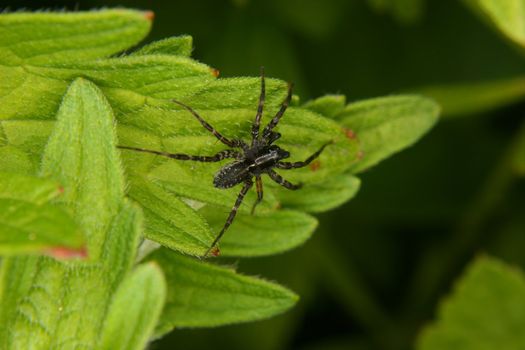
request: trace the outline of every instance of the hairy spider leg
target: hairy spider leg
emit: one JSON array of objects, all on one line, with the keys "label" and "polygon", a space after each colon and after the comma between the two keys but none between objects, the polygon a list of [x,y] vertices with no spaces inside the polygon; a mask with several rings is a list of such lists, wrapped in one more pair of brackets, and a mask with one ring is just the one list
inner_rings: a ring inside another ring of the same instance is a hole
[{"label": "hairy spider leg", "polygon": [[231,140],[227,138],[220,133],[202,118],[194,109],[187,105],[179,101],[172,99],[172,103],[173,102],[181,106],[187,110],[200,122],[203,127],[209,131],[220,141],[224,144],[230,147],[234,148],[238,148],[243,147],[243,142],[239,140]]},{"label": "hairy spider leg", "polygon": [[223,227],[220,232],[214,240],[212,244],[203,257],[207,257],[211,251],[215,248],[216,245],[220,240],[229,226],[230,226],[234,219],[237,213],[237,211],[241,204],[246,194],[250,189],[253,185],[253,181],[250,179],[245,182],[243,187],[239,193],[236,201]]},{"label": "hairy spider leg", "polygon": [[256,185],[257,199],[253,206],[251,210],[251,214],[253,215],[256,207],[263,199],[263,186],[262,179],[260,175],[257,175],[256,178]]},{"label": "hairy spider leg", "polygon": [[279,110],[269,123],[266,126],[263,132],[263,138],[267,138],[271,133],[272,129],[277,125],[288,107],[292,97],[292,93],[293,85],[294,84],[290,83],[288,85],[288,93]]},{"label": "hairy spider leg", "polygon": [[218,153],[212,156],[202,156],[182,154],[176,154],[165,152],[133,147],[125,146],[117,146],[118,148],[123,149],[131,150],[141,152],[154,154],[174,159],[181,160],[188,160],[202,162],[217,162],[227,158],[239,158],[242,156],[239,152],[231,150],[225,150]]},{"label": "hairy spider leg", "polygon": [[261,78],[261,90],[258,104],[257,111],[254,122],[252,125],[252,137],[251,146],[254,146],[259,137],[260,125],[262,115],[265,101],[265,84],[264,67],[261,66],[260,70]]},{"label": "hairy spider leg", "polygon": [[302,187],[302,184],[293,184],[286,180],[280,175],[274,171],[270,169],[267,172],[271,179],[280,185],[290,190],[296,190]]},{"label": "hairy spider leg", "polygon": [[300,168],[306,166],[319,156],[326,146],[327,146],[333,143],[334,142],[329,142],[324,144],[321,148],[306,159],[307,160],[296,162],[280,162],[276,163],[276,167],[280,169],[289,169]]}]

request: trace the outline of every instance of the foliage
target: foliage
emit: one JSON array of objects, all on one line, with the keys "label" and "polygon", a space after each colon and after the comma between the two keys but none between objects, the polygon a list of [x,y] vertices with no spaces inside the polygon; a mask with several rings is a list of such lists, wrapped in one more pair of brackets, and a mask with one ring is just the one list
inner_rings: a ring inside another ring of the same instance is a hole
[{"label": "foliage", "polygon": [[438,349],[492,349],[500,347],[504,349],[521,349],[525,343],[522,331],[525,321],[525,279],[521,271],[514,269],[494,258],[482,257],[473,262],[457,285],[453,295],[441,305],[437,323],[427,328],[423,334],[418,348],[423,350]]},{"label": "foliage", "polygon": [[[280,285],[181,255],[202,255],[210,245],[224,212],[234,201],[236,190],[216,190],[209,181],[216,168],[203,164],[176,162],[149,155],[116,150],[117,144],[184,153],[213,154],[221,147],[186,111],[169,101],[174,97],[200,111],[209,122],[231,137],[247,137],[259,93],[259,78],[237,78],[215,79],[216,71],[189,58],[192,41],[187,35],[149,44],[127,55],[112,56],[139,42],[149,30],[152,13],[127,10],[108,10],[72,13],[17,13],[0,15],[0,100],[2,104],[0,127],[2,157],[0,163],[7,181],[0,186],[3,223],[14,228],[1,234],[7,238],[3,254],[37,251],[56,253],[56,247],[79,248],[85,239],[88,256],[84,261],[58,261],[50,257],[17,255],[3,259],[0,286],[0,337],[3,348],[143,348],[157,326],[157,336],[176,326],[213,326],[261,319],[283,312],[296,303],[297,295]],[[298,246],[310,237],[318,222],[307,213],[330,210],[354,196],[360,183],[355,174],[415,142],[436,122],[438,106],[422,97],[403,96],[362,102],[364,109],[337,99],[337,113],[326,107],[326,99],[290,107],[279,129],[283,136],[281,144],[292,152],[292,160],[304,159],[326,141],[333,141],[314,166],[289,173],[289,180],[305,183],[305,190],[290,194],[270,183],[265,188],[265,201],[253,219],[248,214],[248,203],[240,208],[239,217],[225,239],[223,249],[225,256],[254,256],[278,253]],[[276,112],[286,91],[284,82],[268,78],[264,121]],[[165,246],[146,258],[157,263],[135,262],[140,235]],[[22,230],[37,233],[19,237]],[[253,192],[245,202],[254,202]]]}]

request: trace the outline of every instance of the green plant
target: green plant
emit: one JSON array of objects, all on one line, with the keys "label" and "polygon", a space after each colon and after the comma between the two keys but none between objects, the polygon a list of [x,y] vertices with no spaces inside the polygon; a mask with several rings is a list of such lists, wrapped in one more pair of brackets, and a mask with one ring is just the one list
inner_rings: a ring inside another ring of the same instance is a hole
[{"label": "green plant", "polygon": [[[524,303],[525,297],[525,282],[522,271],[512,267],[499,259],[483,256],[472,261],[455,287],[453,293],[440,306],[437,312],[438,320],[426,327],[419,337],[417,347],[422,350],[445,349],[522,349],[525,343],[522,330],[525,323]],[[432,289],[449,276],[449,272],[467,255],[471,255],[482,235],[482,227],[493,217],[514,183],[524,174],[525,155],[525,123],[522,123],[516,130],[505,151],[480,192],[449,246],[454,248],[439,257],[446,262],[426,276],[431,281],[423,291],[419,303],[427,302]],[[442,104],[445,114],[452,117],[458,117],[481,112],[521,100],[525,94],[523,77],[512,77],[504,80],[428,88],[424,90]],[[525,45],[524,35],[525,17],[524,11],[525,1],[521,0],[498,1],[494,0],[465,0],[466,4],[522,50]],[[438,255],[431,254],[422,263],[420,273],[433,263],[430,262]]]},{"label": "green plant", "polygon": [[[207,250],[224,218],[223,211],[233,202],[237,191],[216,190],[210,185],[214,168],[206,164],[176,162],[145,154],[121,153],[115,147],[118,143],[146,148],[209,155],[221,149],[219,144],[169,99],[176,98],[199,110],[226,134],[245,138],[257,104],[259,78],[216,79],[216,70],[190,59],[191,37],[183,36],[152,43],[125,55],[113,56],[139,42],[149,30],[153,13],[123,10],[107,10],[83,13],[0,14],[0,166],[2,170],[0,252],[4,255],[0,283],[0,343],[2,348],[78,348],[141,349],[151,337],[159,337],[175,327],[206,327],[257,320],[281,313],[295,304],[298,296],[278,284],[238,274],[233,269],[194,259]],[[248,257],[276,254],[303,244],[312,234],[318,222],[309,214],[330,210],[355,196],[360,182],[355,175],[417,141],[436,121],[439,109],[433,101],[414,95],[393,96],[346,104],[344,96],[325,96],[301,105],[296,97],[278,129],[283,133],[282,143],[296,159],[302,159],[328,138],[336,142],[323,153],[315,167],[290,173],[290,180],[307,184],[303,190],[292,193],[270,185],[256,216],[249,216],[249,204],[242,206],[238,218],[220,245],[223,256]],[[275,112],[286,91],[283,81],[268,79],[266,117]],[[60,257],[83,256],[87,259],[56,260]],[[246,199],[246,203],[253,203],[253,192]]]}]

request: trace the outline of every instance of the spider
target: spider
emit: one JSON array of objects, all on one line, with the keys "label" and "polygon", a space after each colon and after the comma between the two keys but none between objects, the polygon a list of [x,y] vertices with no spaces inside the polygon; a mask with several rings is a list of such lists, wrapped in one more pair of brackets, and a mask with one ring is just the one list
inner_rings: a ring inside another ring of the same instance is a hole
[{"label": "spider", "polygon": [[235,159],[224,166],[215,175],[213,183],[216,188],[227,189],[239,184],[244,184],[223,227],[203,257],[207,257],[211,253],[215,256],[219,255],[219,251],[216,247],[225,232],[232,223],[245,196],[254,184],[255,179],[257,198],[251,209],[251,214],[253,214],[257,205],[263,200],[263,185],[261,175],[266,174],[278,184],[290,190],[296,190],[302,187],[301,183],[293,184],[274,171],[274,168],[286,170],[291,169],[305,167],[320,155],[324,148],[333,142],[328,142],[323,145],[314,153],[305,160],[297,162],[288,162],[282,161],[290,156],[289,152],[272,143],[280,138],[281,134],[273,130],[278,124],[286,110],[292,98],[292,84],[288,84],[287,95],[276,114],[260,133],[260,126],[265,100],[265,83],[264,68],[261,66],[261,88],[256,115],[251,130],[251,142],[247,143],[240,139],[231,139],[224,136],[208,123],[191,107],[177,100],[171,100],[185,109],[193,115],[205,129],[212,133],[218,140],[230,148],[209,156],[178,154],[126,146],[118,146],[118,148],[135,151],[149,153],[179,160],[186,160],[202,162],[218,162],[224,159]]}]

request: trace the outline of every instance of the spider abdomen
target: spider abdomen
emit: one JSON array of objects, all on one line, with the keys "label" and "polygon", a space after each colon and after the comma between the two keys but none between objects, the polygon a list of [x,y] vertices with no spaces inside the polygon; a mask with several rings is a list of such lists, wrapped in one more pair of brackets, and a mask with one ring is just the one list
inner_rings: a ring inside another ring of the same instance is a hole
[{"label": "spider abdomen", "polygon": [[246,161],[235,161],[224,166],[216,173],[214,178],[213,183],[216,188],[230,188],[247,180],[253,178],[248,169],[248,165]]}]

